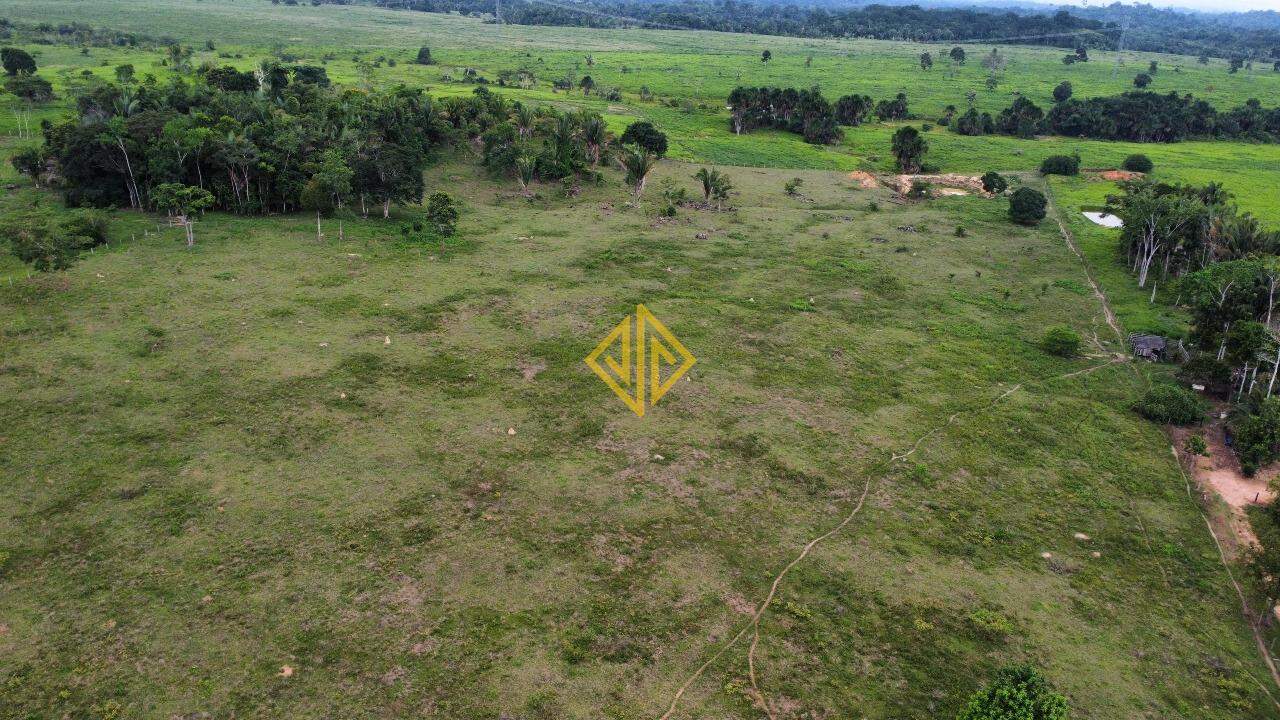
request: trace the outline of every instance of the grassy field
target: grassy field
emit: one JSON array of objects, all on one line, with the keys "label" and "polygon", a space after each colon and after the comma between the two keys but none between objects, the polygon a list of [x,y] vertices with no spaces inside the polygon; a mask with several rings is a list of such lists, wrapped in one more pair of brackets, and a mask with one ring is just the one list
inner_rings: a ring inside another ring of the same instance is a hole
[{"label": "grassy field", "polygon": [[[149,216],[116,212],[110,242],[63,274],[32,276],[8,255],[0,263],[0,570],[0,717],[659,718],[687,682],[673,718],[761,718],[747,666],[752,611],[806,542],[841,527],[784,577],[761,623],[755,676],[778,717],[948,718],[1002,664],[1033,662],[1068,696],[1075,718],[1274,718],[1267,676],[1215,548],[1159,429],[1129,410],[1146,379],[1112,354],[1122,350],[1052,219],[1031,230],[1009,224],[1004,201],[961,196],[897,206],[884,190],[857,190],[845,170],[887,168],[888,126],[852,129],[841,146],[820,149],[772,132],[733,137],[718,103],[735,82],[801,84],[819,74],[828,93],[908,91],[931,114],[982,78],[974,60],[956,79],[912,69],[918,46],[662,32],[496,27],[461,17],[260,2],[0,0],[0,15],[22,22],[73,20],[214,44],[234,63],[248,67],[279,43],[326,64],[337,82],[356,82],[352,48],[401,60],[374,70],[376,83],[405,81],[444,95],[473,89],[439,79],[456,61],[490,73],[543,59],[538,88],[502,91],[518,98],[604,110],[614,128],[646,116],[672,135],[674,158],[660,164],[643,208],[632,208],[615,172],[571,201],[546,186],[531,200],[485,177],[467,155],[447,157],[426,179],[464,199],[461,237],[445,249],[399,244],[396,219],[329,222],[317,241],[313,217],[204,217],[193,250]],[[639,302],[649,306],[699,362],[645,419],[635,418],[583,364],[584,355]],[[1277,156],[1272,146],[1188,143],[1146,147],[1163,178],[1225,181],[1247,207],[1275,223]],[[1110,183],[1054,179],[1053,196],[1127,328],[1181,328],[1182,319],[1153,310],[1112,259],[1115,238],[1073,212],[1106,196]],[[935,130],[928,138],[944,171],[1032,170],[1046,153],[1079,149],[1088,166],[1112,165],[1135,148],[1118,144],[960,137]],[[1068,73],[1085,94],[1118,91],[1143,57],[1110,78],[1113,57],[1065,69],[1056,50],[1008,48],[1014,61],[999,91],[1043,92]],[[1163,58],[1159,82],[1188,91],[1213,82],[1215,102],[1280,101],[1278,78]],[[37,58],[64,98],[34,115],[56,117],[82,70],[109,76],[121,61],[160,75],[157,52],[51,47]],[[675,219],[656,218],[657,194],[667,184],[693,189],[696,161],[722,164],[738,190],[728,212],[682,209]],[[626,88],[621,104],[551,92],[548,83],[590,52],[599,81]],[[1035,343],[1052,324],[1071,325],[1087,339],[1087,356],[1068,361],[1044,354]],[[58,202],[18,179],[5,162],[0,215]],[[424,42],[445,59],[445,68],[406,65]],[[640,84],[693,110],[636,100]],[[782,193],[789,178],[804,178],[801,198]],[[980,99],[987,109],[1007,104],[1008,94]],[[0,132],[15,132],[5,104]]]},{"label": "grassy field", "polygon": [[[774,701],[816,712],[919,718],[945,715],[998,664],[1021,659],[1044,666],[1081,717],[1270,717],[1257,661],[1208,537],[1181,486],[1161,432],[1126,409],[1138,387],[1132,372],[1101,357],[1057,361],[1033,345],[1045,326],[1062,322],[1107,337],[1078,265],[1049,223],[1035,231],[1013,229],[998,202],[965,197],[873,212],[863,209],[878,193],[850,190],[840,175],[804,172],[810,202],[781,194],[788,172],[731,169],[741,193],[731,213],[687,213],[668,224],[624,207],[616,179],[575,202],[513,199],[466,164],[448,163],[430,178],[466,197],[465,242],[445,252],[395,246],[383,221],[348,223],[346,243],[316,242],[310,219],[207,217],[190,252],[172,230],[145,236],[145,219],[122,215],[113,245],[64,274],[3,287],[4,503],[0,699],[10,716],[167,716],[202,711],[223,715],[390,717],[431,710],[444,717],[657,717],[682,681],[742,624],[778,570],[807,539],[839,522],[869,482],[868,504],[855,521],[792,573],[762,624],[761,685]],[[645,420],[634,418],[582,364],[582,356],[639,301],[648,304],[700,359],[689,377]],[[741,646],[694,684],[680,716],[752,717]],[[691,167],[668,162],[660,173],[688,186]],[[9,210],[33,201],[29,189],[4,198]]]}]

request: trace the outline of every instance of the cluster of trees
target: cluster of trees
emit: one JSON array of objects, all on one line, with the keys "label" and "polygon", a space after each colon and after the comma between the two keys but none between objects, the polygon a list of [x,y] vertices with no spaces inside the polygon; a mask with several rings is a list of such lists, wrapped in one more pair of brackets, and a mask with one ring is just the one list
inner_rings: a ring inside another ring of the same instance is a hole
[{"label": "cluster of trees", "polygon": [[616,140],[607,132],[604,120],[598,113],[584,110],[579,112],[560,112],[548,106],[533,107],[516,102],[509,105],[500,97],[481,88],[476,93],[487,104],[485,114],[476,121],[484,127],[479,137],[482,148],[482,162],[495,176],[515,178],[525,192],[534,180],[575,182],[582,178],[599,178],[598,167],[614,158],[620,165],[638,201],[650,173],[658,160],[667,153],[668,137],[647,121],[634,122]]},{"label": "cluster of trees", "polygon": [[1251,473],[1261,465],[1280,457],[1280,398],[1274,398],[1280,366],[1280,255],[1280,231],[1266,230],[1255,217],[1239,211],[1219,184],[1200,187],[1136,181],[1122,184],[1123,194],[1108,198],[1109,207],[1124,222],[1120,246],[1123,257],[1141,287],[1157,283],[1164,280],[1192,315],[1191,340],[1197,353],[1183,370],[1188,379],[1228,390],[1238,403],[1235,421],[1237,454],[1245,471]]},{"label": "cluster of trees", "polygon": [[899,93],[893,98],[875,102],[870,96],[853,94],[840,97],[833,105],[826,100],[818,88],[803,89],[768,87],[736,87],[726,100],[730,111],[731,128],[738,134],[761,128],[778,129],[802,135],[806,142],[817,144],[834,143],[842,137],[841,125],[858,126],[873,114],[880,120],[901,120],[909,117],[908,99],[904,93]]},{"label": "cluster of trees", "polygon": [[0,48],[0,59],[5,75],[4,90],[29,103],[44,103],[54,98],[51,83],[37,75],[37,65],[33,57],[23,49],[11,47]]},{"label": "cluster of trees", "polygon": [[954,131],[963,135],[1004,134],[1026,137],[1041,133],[1096,139],[1141,142],[1174,142],[1190,139],[1235,139],[1259,142],[1280,142],[1280,108],[1264,109],[1255,98],[1244,105],[1222,113],[1206,102],[1187,95],[1134,91],[1115,96],[1074,100],[1069,82],[1055,88],[1054,96],[1057,102],[1047,113],[1026,97],[1018,96],[1012,105],[995,117],[972,108],[949,123]]},{"label": "cluster of trees", "polygon": [[150,78],[136,83],[126,67],[116,73],[121,83],[98,83],[76,99],[76,116],[62,122],[43,125],[45,147],[20,153],[14,165],[38,179],[45,171],[56,177],[68,205],[157,209],[174,197],[166,186],[195,187],[210,194],[209,207],[240,213],[289,212],[304,208],[326,209],[352,202],[366,212],[371,204],[381,205],[385,217],[393,203],[418,202],[423,194],[422,172],[443,142],[461,126],[464,133],[473,114],[483,114],[483,101],[466,99],[437,107],[419,91],[401,87],[385,91],[334,90],[321,68],[289,67],[266,61],[253,74],[229,68],[215,68],[189,79],[178,75],[164,85]]},{"label": "cluster of trees", "polygon": [[[816,87],[811,89],[738,87],[731,92],[727,101],[733,131],[738,134],[761,128],[771,128],[801,134],[808,143],[823,144],[838,141],[842,136],[835,110]],[[860,97],[845,102],[846,117],[865,117],[866,110]]]}]

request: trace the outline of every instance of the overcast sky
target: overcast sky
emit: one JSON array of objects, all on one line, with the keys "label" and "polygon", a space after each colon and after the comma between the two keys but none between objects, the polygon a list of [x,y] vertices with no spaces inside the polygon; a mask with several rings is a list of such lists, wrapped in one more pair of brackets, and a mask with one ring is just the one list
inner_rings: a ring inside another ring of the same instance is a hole
[{"label": "overcast sky", "polygon": [[[1175,7],[1222,11],[1239,10],[1273,10],[1280,11],[1280,0],[1144,0],[1149,4],[1160,7]],[[1090,0],[1087,4],[1093,6],[1110,5],[1112,0]],[[1074,5],[1085,5],[1084,0],[1058,0],[1062,3]]]}]

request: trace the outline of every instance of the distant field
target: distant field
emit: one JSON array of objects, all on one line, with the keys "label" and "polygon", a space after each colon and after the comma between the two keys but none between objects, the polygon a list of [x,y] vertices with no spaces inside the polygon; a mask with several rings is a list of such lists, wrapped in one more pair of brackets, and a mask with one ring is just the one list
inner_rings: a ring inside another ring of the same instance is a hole
[{"label": "distant field", "polygon": [[[966,45],[970,58],[964,67],[951,69],[941,59],[929,73],[918,69],[918,54],[927,48],[940,57],[950,48],[872,40],[828,41],[697,32],[498,26],[465,17],[352,6],[287,6],[256,0],[216,3],[193,0],[105,0],[98,2],[0,0],[0,15],[25,23],[74,21],[177,38],[197,48],[195,62],[212,61],[249,67],[276,50],[292,53],[310,62],[325,62],[336,81],[356,82],[355,58],[385,61],[373,71],[376,81],[429,87],[434,94],[470,93],[474,86],[440,80],[471,66],[495,82],[500,70],[530,69],[539,81],[534,89],[501,88],[510,97],[593,108],[605,114],[617,130],[636,117],[650,119],[672,136],[674,158],[720,164],[799,168],[888,170],[892,164],[888,151],[890,128],[876,124],[847,130],[844,143],[834,147],[811,147],[793,135],[765,132],[733,136],[722,104],[734,85],[820,86],[831,100],[853,91],[884,99],[905,91],[918,123],[934,121],[948,104],[966,108],[965,93],[973,91],[978,108],[996,113],[1021,92],[1048,109],[1054,85],[1070,79],[1078,97],[1112,94],[1131,88],[1131,77],[1156,59],[1161,68],[1151,89],[1196,94],[1225,109],[1255,97],[1268,106],[1280,105],[1280,74],[1262,66],[1232,75],[1218,59],[1203,67],[1193,58],[1127,52],[1120,67],[1115,53],[1094,53],[1089,63],[1064,66],[1060,49],[1001,46],[1010,63],[997,90],[987,91],[980,57],[990,46]],[[1280,147],[1233,143],[1128,144],[1058,139],[1031,141],[1005,137],[963,138],[940,128],[929,136],[932,158],[944,171],[1033,170],[1047,154],[1079,151],[1088,167],[1114,166],[1135,150],[1152,155],[1163,177],[1184,182],[1224,181],[1244,206],[1275,226],[1280,223]],[[34,48],[63,88],[85,69],[110,79],[114,65],[129,61],[143,71],[162,72],[157,54],[95,48],[87,57],[74,48],[54,45]],[[591,75],[598,85],[623,89],[622,103],[551,90],[550,83],[567,75]],[[430,45],[441,64],[427,67],[410,64],[419,46]],[[660,101],[640,102],[640,87],[647,87]],[[759,61],[765,47],[774,54],[771,63]],[[272,27],[272,40],[261,39],[262,27]],[[217,51],[203,50],[205,40],[216,40]],[[12,125],[13,118],[5,112],[0,130]],[[689,104],[683,108],[663,105],[667,99]],[[13,98],[0,97],[0,107],[12,106]]]}]

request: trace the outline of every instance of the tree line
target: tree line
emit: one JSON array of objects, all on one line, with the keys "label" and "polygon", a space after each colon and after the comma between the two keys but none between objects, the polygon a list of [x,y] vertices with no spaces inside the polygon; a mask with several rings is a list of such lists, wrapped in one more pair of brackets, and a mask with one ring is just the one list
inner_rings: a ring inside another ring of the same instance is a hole
[{"label": "tree line", "polygon": [[819,88],[804,89],[769,87],[747,87],[739,86],[732,91],[727,100],[730,116],[730,129],[737,134],[763,128],[777,129],[802,135],[806,142],[817,144],[835,143],[844,135],[839,126],[858,126],[874,115],[879,120],[899,120],[909,117],[908,99],[904,93],[899,93],[893,98],[875,102],[870,96],[854,94],[842,96],[833,104],[827,101]]},{"label": "tree line", "polygon": [[1280,142],[1280,108],[1265,109],[1257,99],[1250,99],[1246,104],[1223,112],[1190,95],[1162,94],[1146,91],[1133,91],[1114,96],[1096,97],[1081,100],[1070,97],[1070,90],[1064,82],[1054,94],[1063,98],[1047,112],[1025,97],[1018,97],[1011,106],[995,116],[972,109],[954,118],[943,118],[940,123],[963,135],[1002,134],[1029,137],[1039,133],[1094,139],[1139,142],[1175,142],[1191,139],[1228,139],[1258,142]]},{"label": "tree line", "polygon": [[[738,0],[687,0],[683,2],[649,2],[642,0],[588,0],[578,9],[523,0],[512,0],[501,5],[503,22],[527,25],[549,25],[609,28],[655,25],[728,32],[803,37],[865,38],[943,42],[962,39],[973,40],[1019,36],[1019,43],[1065,47],[1115,48],[1120,28],[1099,20],[1085,19],[1065,11],[1052,14],[996,12],[956,8],[924,8],[913,5],[891,6],[875,4],[857,8],[837,8],[749,2]],[[493,0],[371,0],[375,6],[432,12],[492,15],[496,10]]]}]

